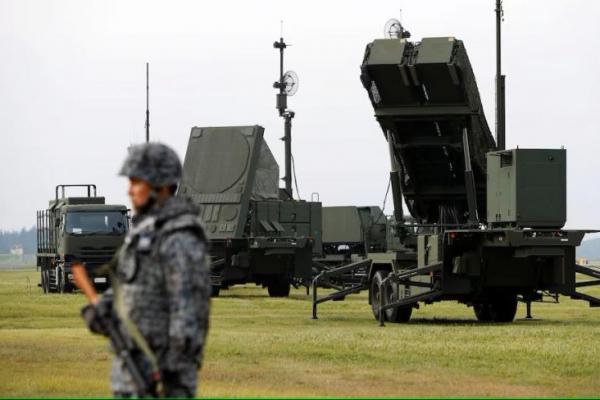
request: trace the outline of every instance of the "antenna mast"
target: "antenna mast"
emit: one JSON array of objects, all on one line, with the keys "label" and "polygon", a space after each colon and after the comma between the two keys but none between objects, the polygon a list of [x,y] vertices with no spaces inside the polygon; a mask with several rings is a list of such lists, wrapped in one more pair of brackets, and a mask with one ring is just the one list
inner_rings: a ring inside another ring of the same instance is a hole
[{"label": "antenna mast", "polygon": [[149,142],[149,129],[150,125],[149,116],[149,64],[147,61],[146,66],[146,119],[145,124],[146,138],[146,142]]},{"label": "antenna mast", "polygon": [[280,117],[284,118],[284,136],[282,139],[285,144],[285,175],[282,179],[285,183],[285,192],[290,199],[293,199],[292,182],[292,171],[291,132],[292,123],[295,113],[287,108],[287,96],[295,94],[298,84],[298,79],[296,74],[292,71],[288,71],[284,73],[284,51],[287,46],[282,36],[280,40],[273,43],[273,47],[279,50],[280,57],[279,79],[272,86],[280,91],[276,96],[276,106]]},{"label": "antenna mast", "polygon": [[496,141],[498,150],[504,150],[506,145],[505,140],[505,75],[502,75],[501,68],[501,23],[503,20],[503,15],[502,0],[496,0],[496,6],[495,10],[496,16]]}]

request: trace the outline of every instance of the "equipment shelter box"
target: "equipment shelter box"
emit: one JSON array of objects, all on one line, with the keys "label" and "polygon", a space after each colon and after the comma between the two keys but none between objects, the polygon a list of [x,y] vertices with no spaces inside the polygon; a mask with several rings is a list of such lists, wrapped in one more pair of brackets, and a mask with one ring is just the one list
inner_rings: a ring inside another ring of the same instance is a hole
[{"label": "equipment shelter box", "polygon": [[493,225],[509,225],[534,228],[561,228],[566,223],[566,149],[513,149],[511,150],[491,152],[487,154],[487,221]]}]

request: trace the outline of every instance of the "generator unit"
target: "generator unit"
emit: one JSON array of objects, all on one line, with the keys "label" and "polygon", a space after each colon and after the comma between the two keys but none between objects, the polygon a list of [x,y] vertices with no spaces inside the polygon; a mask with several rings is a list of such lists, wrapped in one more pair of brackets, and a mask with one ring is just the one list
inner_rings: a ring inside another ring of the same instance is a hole
[{"label": "generator unit", "polygon": [[492,152],[487,153],[487,222],[494,227],[509,226],[539,228],[562,228],[566,221],[566,149],[517,149]]}]

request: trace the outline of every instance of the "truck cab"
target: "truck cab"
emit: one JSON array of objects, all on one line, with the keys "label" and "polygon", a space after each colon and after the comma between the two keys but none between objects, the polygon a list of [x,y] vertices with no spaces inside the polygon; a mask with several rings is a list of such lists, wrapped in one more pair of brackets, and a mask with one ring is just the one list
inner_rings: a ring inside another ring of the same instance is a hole
[{"label": "truck cab", "polygon": [[[108,272],[102,266],[109,262],[121,244],[129,227],[128,208],[123,205],[106,205],[105,197],[97,197],[95,185],[58,185],[56,189],[55,199],[50,201],[47,210],[39,211],[37,216],[38,238],[37,266],[41,271],[41,286],[44,292],[68,292],[74,289],[71,267],[75,261],[83,263],[95,285],[101,290],[109,285]],[[65,196],[65,188],[74,186],[87,188],[87,196],[75,197]]]}]

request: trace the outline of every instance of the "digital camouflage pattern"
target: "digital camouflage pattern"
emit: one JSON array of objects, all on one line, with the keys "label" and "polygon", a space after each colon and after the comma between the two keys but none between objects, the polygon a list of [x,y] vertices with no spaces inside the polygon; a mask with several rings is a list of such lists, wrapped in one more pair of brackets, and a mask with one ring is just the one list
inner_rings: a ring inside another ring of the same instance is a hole
[{"label": "digital camouflage pattern", "polygon": [[130,147],[128,155],[121,169],[119,174],[123,176],[139,178],[149,182],[152,186],[157,187],[176,185],[182,177],[182,166],[179,158],[173,149],[161,143],[150,142],[136,145]]},{"label": "digital camouflage pattern", "polygon": [[[164,205],[136,218],[121,250],[115,273],[124,307],[124,311],[138,328],[157,358],[167,397],[194,397],[197,389],[197,371],[200,366],[208,325],[210,293],[210,283],[204,234],[197,207],[182,198],[171,197]],[[115,355],[111,375],[112,388],[115,394],[135,395],[135,386],[119,355]],[[144,364],[144,357],[141,352],[134,356]],[[148,372],[151,366],[146,362]]]}]

